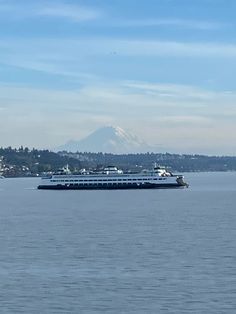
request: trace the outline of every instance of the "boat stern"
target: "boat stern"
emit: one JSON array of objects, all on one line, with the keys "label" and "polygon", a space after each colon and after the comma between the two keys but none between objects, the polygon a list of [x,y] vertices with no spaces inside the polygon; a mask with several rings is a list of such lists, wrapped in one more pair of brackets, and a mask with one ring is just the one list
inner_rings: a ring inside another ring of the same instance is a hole
[{"label": "boat stern", "polygon": [[178,175],[176,179],[176,183],[177,182],[179,186],[183,187],[187,187],[188,189],[189,185],[186,181],[185,183],[184,176],[182,175]]}]

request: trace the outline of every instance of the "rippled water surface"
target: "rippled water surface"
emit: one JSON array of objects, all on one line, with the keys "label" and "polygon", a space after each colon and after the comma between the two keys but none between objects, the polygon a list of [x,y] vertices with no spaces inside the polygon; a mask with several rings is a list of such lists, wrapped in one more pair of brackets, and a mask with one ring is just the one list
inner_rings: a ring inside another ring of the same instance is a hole
[{"label": "rippled water surface", "polygon": [[182,313],[223,313],[227,314],[236,313],[236,173],[198,173],[185,176],[190,185],[190,189],[170,190],[63,191],[35,190],[40,179],[8,179],[0,180],[0,313],[7,313]]}]

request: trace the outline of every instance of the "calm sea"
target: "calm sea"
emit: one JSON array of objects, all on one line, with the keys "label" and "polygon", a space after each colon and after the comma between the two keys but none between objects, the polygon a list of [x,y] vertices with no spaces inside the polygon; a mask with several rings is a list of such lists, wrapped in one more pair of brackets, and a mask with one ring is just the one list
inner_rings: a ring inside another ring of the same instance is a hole
[{"label": "calm sea", "polygon": [[190,184],[190,189],[170,190],[72,191],[57,191],[35,190],[40,179],[10,179],[0,180],[0,313],[164,313],[182,313],[236,314],[236,173],[199,173],[184,175]]}]

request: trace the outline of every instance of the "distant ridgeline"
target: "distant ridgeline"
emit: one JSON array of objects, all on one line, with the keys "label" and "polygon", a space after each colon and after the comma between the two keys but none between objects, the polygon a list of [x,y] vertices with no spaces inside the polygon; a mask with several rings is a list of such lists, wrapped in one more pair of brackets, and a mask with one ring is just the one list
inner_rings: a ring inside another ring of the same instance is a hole
[{"label": "distant ridgeline", "polygon": [[99,153],[75,153],[59,152],[59,155],[66,157],[75,158],[79,160],[84,168],[95,167],[101,168],[105,165],[115,165],[125,170],[138,170],[137,168],[149,169],[153,167],[154,163],[165,166],[170,169],[174,171],[188,172],[213,171],[236,171],[236,157],[226,156],[216,156],[194,155],[162,153],[150,153],[128,154],[123,154],[115,155],[117,154]]},{"label": "distant ridgeline", "polygon": [[77,171],[82,168],[91,169],[101,169],[105,166],[110,165],[114,165],[126,171],[130,170],[131,171],[138,172],[143,169],[150,169],[156,161],[156,163],[167,167],[174,171],[188,172],[193,171],[236,171],[236,157],[224,156],[185,155],[177,154],[171,154],[167,153],[163,154],[151,153],[129,154],[119,154],[119,155],[104,153],[68,153],[64,151],[63,152],[55,153],[48,150],[40,150],[21,147],[17,149],[9,147],[7,148],[0,148],[0,173],[6,177],[21,176],[32,176],[41,175],[49,172],[53,172],[63,167],[68,164],[71,171]]}]

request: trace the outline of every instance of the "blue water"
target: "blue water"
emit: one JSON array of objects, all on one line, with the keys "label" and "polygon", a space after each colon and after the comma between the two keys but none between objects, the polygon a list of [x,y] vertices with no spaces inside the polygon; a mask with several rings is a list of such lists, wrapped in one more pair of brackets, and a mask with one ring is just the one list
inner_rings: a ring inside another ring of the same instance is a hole
[{"label": "blue water", "polygon": [[236,313],[236,173],[201,173],[184,175],[190,184],[190,189],[169,190],[71,191],[57,191],[35,190],[40,179],[10,179],[0,180],[0,313],[164,313],[190,313],[227,314]]}]

